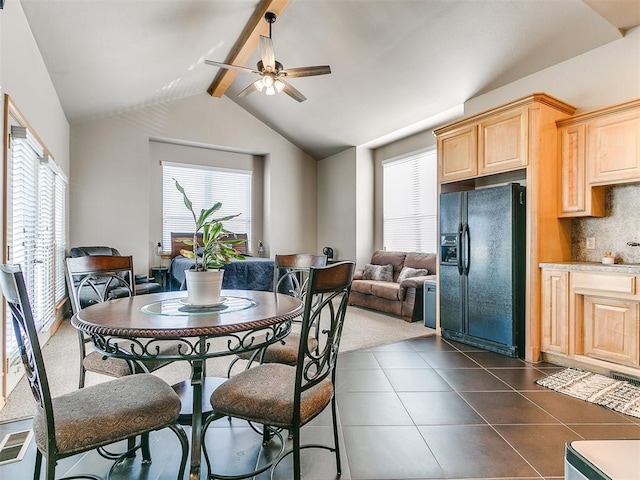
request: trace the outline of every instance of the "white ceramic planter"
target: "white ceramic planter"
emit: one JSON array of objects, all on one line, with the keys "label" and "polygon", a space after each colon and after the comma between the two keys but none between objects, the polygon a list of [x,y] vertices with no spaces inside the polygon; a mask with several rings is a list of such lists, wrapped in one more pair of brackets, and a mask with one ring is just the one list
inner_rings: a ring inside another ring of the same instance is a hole
[{"label": "white ceramic planter", "polygon": [[186,270],[186,275],[188,298],[188,303],[192,305],[212,305],[220,302],[220,295],[222,284],[224,270],[210,270],[197,272],[193,270]]}]

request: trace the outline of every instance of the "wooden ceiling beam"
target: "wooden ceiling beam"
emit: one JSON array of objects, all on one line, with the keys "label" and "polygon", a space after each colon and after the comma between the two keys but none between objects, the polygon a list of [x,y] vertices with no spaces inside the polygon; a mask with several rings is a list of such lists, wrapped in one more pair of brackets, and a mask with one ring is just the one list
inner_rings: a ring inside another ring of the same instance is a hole
[{"label": "wooden ceiling beam", "polygon": [[[269,24],[265,21],[264,16],[266,12],[273,12],[278,16],[285,8],[290,0],[262,0],[251,17],[240,37],[232,49],[224,63],[244,66],[259,45],[259,39],[261,35],[268,35],[269,29]],[[219,97],[223,96],[235,78],[238,72],[234,70],[220,68],[220,70],[207,90],[210,95],[214,97]]]}]

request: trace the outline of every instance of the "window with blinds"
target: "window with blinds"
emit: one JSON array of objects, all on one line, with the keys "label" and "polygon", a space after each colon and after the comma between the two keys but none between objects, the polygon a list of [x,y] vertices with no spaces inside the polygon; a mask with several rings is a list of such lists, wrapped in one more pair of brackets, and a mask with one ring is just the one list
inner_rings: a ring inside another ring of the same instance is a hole
[{"label": "window with blinds", "polygon": [[162,241],[163,251],[169,251],[171,243],[171,232],[194,232],[194,220],[183,201],[182,194],[176,189],[174,179],[178,181],[184,189],[192,203],[196,215],[201,209],[210,207],[217,202],[221,202],[222,206],[218,213],[219,217],[240,213],[239,216],[224,223],[225,229],[235,233],[246,233],[248,237],[248,245],[251,245],[251,228],[252,222],[251,203],[251,195],[252,173],[248,171],[223,169],[192,165],[162,162],[163,176],[163,236]]},{"label": "window with blinds", "polygon": [[[64,261],[66,246],[66,179],[53,160],[46,155],[42,146],[28,128],[11,124],[11,141],[9,153],[8,178],[6,195],[8,262],[21,265],[36,324],[38,331],[45,330],[55,321],[56,304],[66,296]],[[19,359],[10,316],[7,316],[5,327],[7,356],[10,365]]]},{"label": "window with blinds", "polygon": [[399,159],[394,159],[383,162],[383,243],[385,250],[396,251],[436,252],[437,240],[437,161],[435,149],[426,152]]}]

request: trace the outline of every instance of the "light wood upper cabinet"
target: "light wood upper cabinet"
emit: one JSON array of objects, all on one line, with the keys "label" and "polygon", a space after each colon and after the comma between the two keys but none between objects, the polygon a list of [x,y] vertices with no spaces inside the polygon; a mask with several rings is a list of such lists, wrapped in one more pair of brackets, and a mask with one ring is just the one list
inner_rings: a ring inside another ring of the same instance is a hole
[{"label": "light wood upper cabinet", "polygon": [[442,181],[451,181],[469,178],[473,177],[477,175],[477,127],[474,125],[469,125],[450,131],[438,137],[437,148],[439,170]]},{"label": "light wood upper cabinet", "polygon": [[528,162],[528,107],[518,108],[485,118],[479,122],[478,171],[480,175],[517,169],[526,166]]},{"label": "light wood upper cabinet", "polygon": [[608,185],[640,181],[640,99],[627,103],[579,115],[558,121],[559,151],[561,174],[561,193],[559,211],[559,217],[604,216],[604,187]]},{"label": "light wood upper cabinet", "polygon": [[554,352],[564,354],[569,354],[569,271],[544,269],[542,273],[543,290],[542,311],[542,350],[546,352]]},{"label": "light wood upper cabinet", "polygon": [[[434,130],[437,140],[439,171],[439,183],[447,183],[527,168],[534,163],[544,163],[555,160],[555,128],[551,133],[548,128],[553,126],[558,119],[565,118],[574,112],[575,108],[543,93],[537,93],[450,124]],[[546,150],[549,141],[553,142],[554,151],[550,160],[541,156],[548,157]]]},{"label": "light wood upper cabinet", "polygon": [[621,183],[640,180],[640,103],[633,109],[614,110],[613,112],[591,120],[587,124],[587,162],[590,167],[590,184],[604,184]]},{"label": "light wood upper cabinet", "polygon": [[586,139],[586,124],[580,124],[574,125],[572,124],[559,128],[561,192],[560,199],[560,217],[595,216],[604,216],[605,211],[604,200],[604,188],[592,188],[587,182]]}]

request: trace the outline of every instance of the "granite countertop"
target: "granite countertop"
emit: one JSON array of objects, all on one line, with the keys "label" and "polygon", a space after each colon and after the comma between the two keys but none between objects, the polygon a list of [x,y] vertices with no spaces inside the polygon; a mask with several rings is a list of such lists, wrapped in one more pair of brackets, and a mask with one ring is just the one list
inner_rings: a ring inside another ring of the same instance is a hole
[{"label": "granite countertop", "polygon": [[595,271],[617,273],[636,274],[640,274],[640,264],[604,264],[597,262],[545,262],[538,264],[542,268],[548,268],[575,271]]}]

